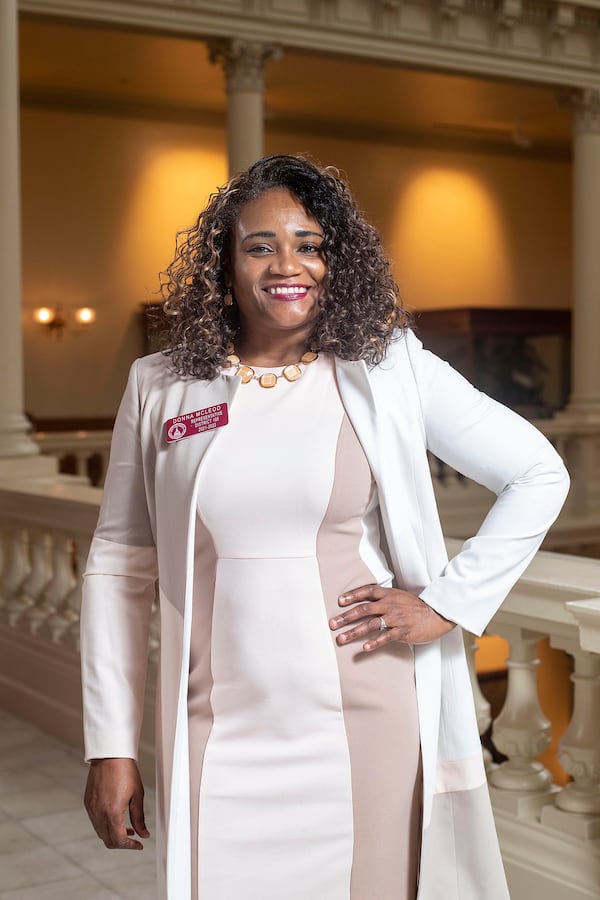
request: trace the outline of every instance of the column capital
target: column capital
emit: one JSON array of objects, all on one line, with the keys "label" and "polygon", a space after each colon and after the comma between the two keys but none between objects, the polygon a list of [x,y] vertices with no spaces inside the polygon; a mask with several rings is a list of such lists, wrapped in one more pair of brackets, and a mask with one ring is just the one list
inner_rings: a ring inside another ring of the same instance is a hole
[{"label": "column capital", "polygon": [[600,90],[592,88],[567,90],[561,93],[560,100],[563,105],[570,107],[573,113],[574,129],[575,133],[586,134],[600,133]]},{"label": "column capital", "polygon": [[243,40],[236,38],[232,39],[216,39],[207,41],[210,62],[222,64],[225,74],[228,93],[245,91],[262,92],[264,88],[264,67],[266,62],[271,59],[278,59],[281,55],[281,48],[275,45]]}]

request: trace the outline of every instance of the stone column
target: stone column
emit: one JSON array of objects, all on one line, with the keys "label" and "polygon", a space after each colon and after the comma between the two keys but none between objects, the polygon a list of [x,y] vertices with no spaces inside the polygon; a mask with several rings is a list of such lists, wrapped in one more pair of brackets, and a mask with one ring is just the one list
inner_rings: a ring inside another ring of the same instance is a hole
[{"label": "stone column", "polygon": [[598,363],[598,341],[600,334],[600,257],[599,246],[600,224],[600,90],[586,89],[569,93],[574,116],[573,191],[574,223],[574,278],[572,352],[572,391],[568,412],[600,420],[600,367]]},{"label": "stone column", "polygon": [[0,192],[2,199],[0,206],[0,267],[2,274],[0,285],[0,304],[2,320],[0,333],[0,457],[15,457],[36,453],[38,448],[27,435],[28,423],[23,414],[23,379],[21,311],[20,234],[18,68],[17,0],[5,0],[0,5]]},{"label": "stone column", "polygon": [[221,63],[225,72],[228,101],[227,121],[229,172],[231,176],[244,170],[264,154],[264,67],[267,60],[280,57],[280,50],[274,46],[250,41],[222,39],[209,42],[209,54],[211,62]]},{"label": "stone column", "polygon": [[17,0],[4,0],[0,5],[0,195],[2,199],[0,206],[0,307],[1,322],[0,331],[0,480],[17,476],[49,474],[57,469],[54,461],[31,456],[38,453],[38,448],[28,435],[29,423],[23,412],[23,358],[21,316],[21,291],[19,141],[18,42]]}]

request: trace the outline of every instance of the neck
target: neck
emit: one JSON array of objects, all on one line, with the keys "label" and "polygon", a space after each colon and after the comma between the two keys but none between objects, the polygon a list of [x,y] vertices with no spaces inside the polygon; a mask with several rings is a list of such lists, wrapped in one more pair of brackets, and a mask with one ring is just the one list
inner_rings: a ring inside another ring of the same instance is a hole
[{"label": "neck", "polygon": [[236,353],[245,364],[263,367],[279,367],[298,362],[308,348],[308,336],[290,335],[269,340],[263,336],[256,338],[246,334],[241,334],[235,344]]}]

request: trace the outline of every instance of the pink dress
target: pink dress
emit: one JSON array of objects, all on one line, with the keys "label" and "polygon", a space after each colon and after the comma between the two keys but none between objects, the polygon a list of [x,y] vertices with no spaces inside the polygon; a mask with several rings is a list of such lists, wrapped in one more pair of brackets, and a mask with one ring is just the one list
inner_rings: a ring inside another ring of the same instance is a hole
[{"label": "pink dress", "polygon": [[274,389],[263,389],[255,382],[240,386],[230,410],[230,424],[218,434],[200,472],[192,641],[188,702],[190,737],[193,869],[191,892],[192,900],[415,900],[419,847],[421,776],[413,655],[411,647],[394,642],[370,655],[361,651],[361,642],[338,647],[327,620],[338,611],[337,597],[347,589],[374,582],[390,586],[392,577],[380,540],[377,492],[366,458],[340,401],[331,356],[323,353],[294,384],[280,380]]}]

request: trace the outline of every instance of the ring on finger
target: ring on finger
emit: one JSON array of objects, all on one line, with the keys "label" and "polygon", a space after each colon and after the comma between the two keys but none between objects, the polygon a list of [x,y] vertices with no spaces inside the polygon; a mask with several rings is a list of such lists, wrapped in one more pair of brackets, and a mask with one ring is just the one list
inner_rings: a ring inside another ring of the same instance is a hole
[{"label": "ring on finger", "polygon": [[387,625],[383,616],[379,616],[380,622],[379,627],[379,631],[382,632],[388,630],[389,626]]}]

